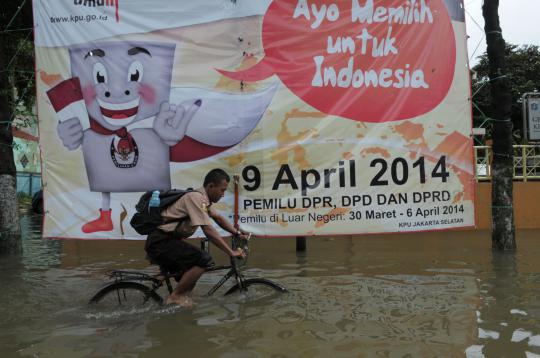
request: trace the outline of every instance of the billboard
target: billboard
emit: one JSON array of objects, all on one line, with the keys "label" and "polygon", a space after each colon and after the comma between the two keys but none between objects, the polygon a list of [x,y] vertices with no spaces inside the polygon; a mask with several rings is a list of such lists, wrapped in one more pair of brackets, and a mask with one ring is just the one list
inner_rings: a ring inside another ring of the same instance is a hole
[{"label": "billboard", "polygon": [[534,141],[540,140],[540,98],[534,94],[526,94],[524,97],[526,106],[526,110],[523,112],[525,117],[527,118],[528,138],[529,140]]},{"label": "billboard", "polygon": [[[469,80],[463,7],[461,0],[271,0],[255,1],[204,0],[189,3],[165,0],[34,0],[37,85],[45,203],[44,237],[141,239],[128,224],[136,202],[144,190],[201,187],[204,174],[216,166],[241,177],[238,220],[244,229],[265,236],[326,235],[436,230],[474,225],[474,183]],[[214,207],[229,218],[234,211],[231,194]]]}]

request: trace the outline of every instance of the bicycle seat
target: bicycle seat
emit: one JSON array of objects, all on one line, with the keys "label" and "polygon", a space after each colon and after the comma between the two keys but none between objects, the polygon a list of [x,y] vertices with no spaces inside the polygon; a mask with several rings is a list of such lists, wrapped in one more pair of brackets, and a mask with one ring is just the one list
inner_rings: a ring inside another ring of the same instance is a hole
[{"label": "bicycle seat", "polygon": [[174,278],[177,283],[185,272],[181,271],[180,272],[176,269],[162,265],[158,262],[154,260],[146,254],[146,259],[148,260],[150,264],[158,266],[161,274],[165,276],[169,276]]}]

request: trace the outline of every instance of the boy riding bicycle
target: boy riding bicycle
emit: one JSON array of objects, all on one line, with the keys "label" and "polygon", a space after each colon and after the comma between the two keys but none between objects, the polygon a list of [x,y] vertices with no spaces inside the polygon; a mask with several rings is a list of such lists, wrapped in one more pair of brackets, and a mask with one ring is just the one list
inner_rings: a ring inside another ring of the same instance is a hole
[{"label": "boy riding bicycle", "polygon": [[211,217],[223,230],[247,240],[247,234],[241,230],[237,230],[233,225],[211,207],[223,197],[230,181],[229,175],[221,169],[213,169],[205,176],[203,187],[187,193],[161,213],[166,223],[162,225],[148,235],[145,246],[145,250],[151,261],[172,272],[184,272],[176,287],[167,299],[168,304],[175,303],[185,307],[191,307],[193,303],[190,294],[202,274],[214,264],[210,254],[183,240],[193,235],[199,226],[207,238],[229,256],[244,258],[245,254],[240,248],[233,251],[212,224]]}]

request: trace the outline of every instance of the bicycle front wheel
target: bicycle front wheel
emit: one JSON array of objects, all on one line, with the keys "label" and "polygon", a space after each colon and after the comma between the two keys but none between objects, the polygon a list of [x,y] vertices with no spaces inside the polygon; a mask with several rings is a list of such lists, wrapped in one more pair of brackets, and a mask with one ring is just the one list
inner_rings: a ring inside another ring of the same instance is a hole
[{"label": "bicycle front wheel", "polygon": [[152,305],[161,305],[164,301],[156,292],[145,285],[137,282],[121,281],[109,284],[101,289],[90,299],[89,304],[101,308],[119,308],[126,309],[148,307]]},{"label": "bicycle front wheel", "polygon": [[[249,296],[253,296],[259,298],[265,297],[277,293],[283,293],[288,292],[286,288],[270,280],[262,278],[252,278],[244,280],[244,287],[247,292]],[[227,295],[241,291],[239,284],[235,284],[224,294]]]}]

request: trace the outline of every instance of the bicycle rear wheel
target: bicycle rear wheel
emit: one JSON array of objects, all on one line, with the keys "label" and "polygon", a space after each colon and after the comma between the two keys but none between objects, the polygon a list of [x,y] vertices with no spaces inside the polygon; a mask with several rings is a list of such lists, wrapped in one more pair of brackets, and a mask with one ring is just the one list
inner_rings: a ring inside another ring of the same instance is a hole
[{"label": "bicycle rear wheel", "polygon": [[[270,280],[262,278],[252,278],[244,280],[244,286],[249,296],[253,296],[257,298],[260,298],[272,295],[276,293],[283,293],[288,292],[286,288]],[[241,288],[238,283],[237,283],[228,290],[225,294],[226,295],[241,291]]]},{"label": "bicycle rear wheel", "polygon": [[156,292],[145,285],[137,282],[125,281],[120,281],[109,284],[101,289],[90,299],[89,304],[95,307],[104,308],[118,308],[127,309],[147,307],[154,305],[161,305],[164,301]]}]

